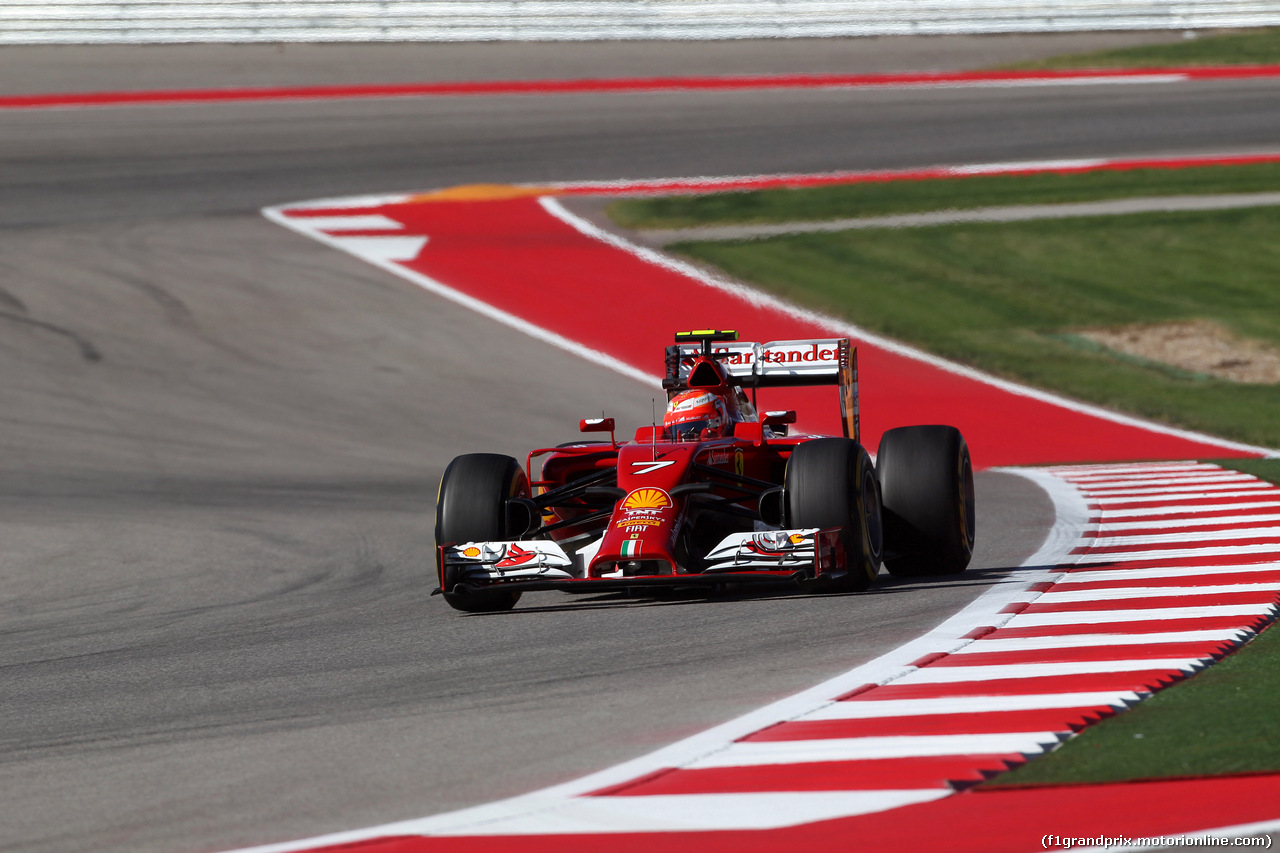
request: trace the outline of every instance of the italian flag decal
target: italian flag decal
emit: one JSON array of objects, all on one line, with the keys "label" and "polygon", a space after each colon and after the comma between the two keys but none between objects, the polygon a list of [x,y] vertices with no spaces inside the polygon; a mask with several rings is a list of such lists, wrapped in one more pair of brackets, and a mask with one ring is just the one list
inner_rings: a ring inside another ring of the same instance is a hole
[{"label": "italian flag decal", "polygon": [[623,542],[621,549],[621,556],[626,557],[635,557],[639,556],[641,549],[641,542],[638,540],[627,540]]}]

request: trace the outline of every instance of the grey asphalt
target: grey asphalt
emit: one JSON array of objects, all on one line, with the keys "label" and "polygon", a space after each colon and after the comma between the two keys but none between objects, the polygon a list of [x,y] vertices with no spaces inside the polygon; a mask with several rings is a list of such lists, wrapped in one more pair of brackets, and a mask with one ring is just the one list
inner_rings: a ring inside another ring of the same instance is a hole
[{"label": "grey asphalt", "polygon": [[[980,559],[962,579],[939,584],[887,583],[867,596],[772,595],[652,602],[532,594],[510,615],[462,617],[430,597],[430,521],[437,478],[452,455],[479,450],[513,453],[571,438],[575,419],[604,410],[628,429],[648,421],[652,391],[511,332],[265,221],[258,207],[315,197],[507,180],[529,181],[861,168],[1030,157],[1235,150],[1272,143],[1280,130],[1273,85],[1247,82],[1052,90],[742,92],[163,107],[0,113],[0,605],[0,849],[20,851],[170,851],[227,849],[424,815],[549,785],[652,749],[868,660],[935,624],[1036,548],[1050,517],[1047,500],[1022,480],[990,473],[980,476]],[[138,73],[129,58],[147,59],[149,79],[196,84],[207,49],[186,52],[0,51],[35,87],[109,88]],[[983,66],[993,52],[983,41],[900,41],[899,67],[924,66],[944,48]],[[538,76],[537,63],[471,46],[507,76]],[[754,61],[746,45],[716,54],[730,71]],[[340,73],[305,61],[296,78],[331,83]],[[430,57],[414,53],[400,73],[432,78]],[[755,70],[799,70],[763,52]],[[658,46],[650,65],[670,64],[671,46]],[[600,62],[599,47],[588,47],[577,62]],[[235,79],[277,81],[264,70]]]}]

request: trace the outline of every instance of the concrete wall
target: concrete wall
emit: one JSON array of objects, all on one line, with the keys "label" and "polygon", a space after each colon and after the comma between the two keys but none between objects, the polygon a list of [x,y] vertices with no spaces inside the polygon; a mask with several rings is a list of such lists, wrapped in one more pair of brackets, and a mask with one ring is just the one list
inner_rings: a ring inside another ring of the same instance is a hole
[{"label": "concrete wall", "polygon": [[1165,0],[773,0],[306,0],[125,0],[116,3],[97,0],[0,0],[0,44],[254,42],[700,39],[1159,29],[1188,29],[1280,25],[1280,2],[1221,0],[1214,2],[1169,2]]}]

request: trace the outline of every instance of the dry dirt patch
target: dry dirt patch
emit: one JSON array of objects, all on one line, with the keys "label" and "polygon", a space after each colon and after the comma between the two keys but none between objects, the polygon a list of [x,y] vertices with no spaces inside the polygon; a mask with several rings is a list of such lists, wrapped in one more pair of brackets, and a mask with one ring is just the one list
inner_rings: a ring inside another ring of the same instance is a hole
[{"label": "dry dirt patch", "polygon": [[1280,383],[1280,350],[1259,341],[1239,338],[1217,324],[1205,320],[1176,323],[1078,331],[1078,335],[1111,350],[1236,382],[1268,384]]}]

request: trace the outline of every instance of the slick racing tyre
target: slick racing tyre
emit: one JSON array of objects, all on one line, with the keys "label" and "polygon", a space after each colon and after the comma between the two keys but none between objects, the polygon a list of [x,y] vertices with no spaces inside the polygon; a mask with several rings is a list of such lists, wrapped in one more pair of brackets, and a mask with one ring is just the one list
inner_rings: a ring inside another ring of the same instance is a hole
[{"label": "slick racing tyre", "polygon": [[788,461],[784,481],[787,504],[787,524],[794,528],[841,528],[848,569],[845,577],[836,579],[838,591],[859,591],[867,589],[878,574],[882,556],[882,530],[879,493],[874,468],[867,452],[857,442],[842,438],[824,438],[805,442],[796,446]]},{"label": "slick racing tyre", "polygon": [[886,568],[892,575],[911,577],[954,574],[964,570],[971,559],[975,537],[975,503],[973,470],[966,442],[958,430],[951,426],[927,425],[896,428],[885,433],[880,442],[877,459],[882,497]]},{"label": "slick racing tyre", "polygon": [[[513,497],[528,497],[529,491],[528,480],[520,464],[511,457],[494,454],[470,454],[456,457],[445,470],[440,485],[436,512],[435,539],[437,543],[451,543],[507,540],[513,538],[507,528],[506,500]],[[491,590],[472,592],[452,592],[458,579],[447,576],[442,579],[443,596],[449,605],[463,612],[493,612],[511,610],[520,598],[519,591]]]}]

